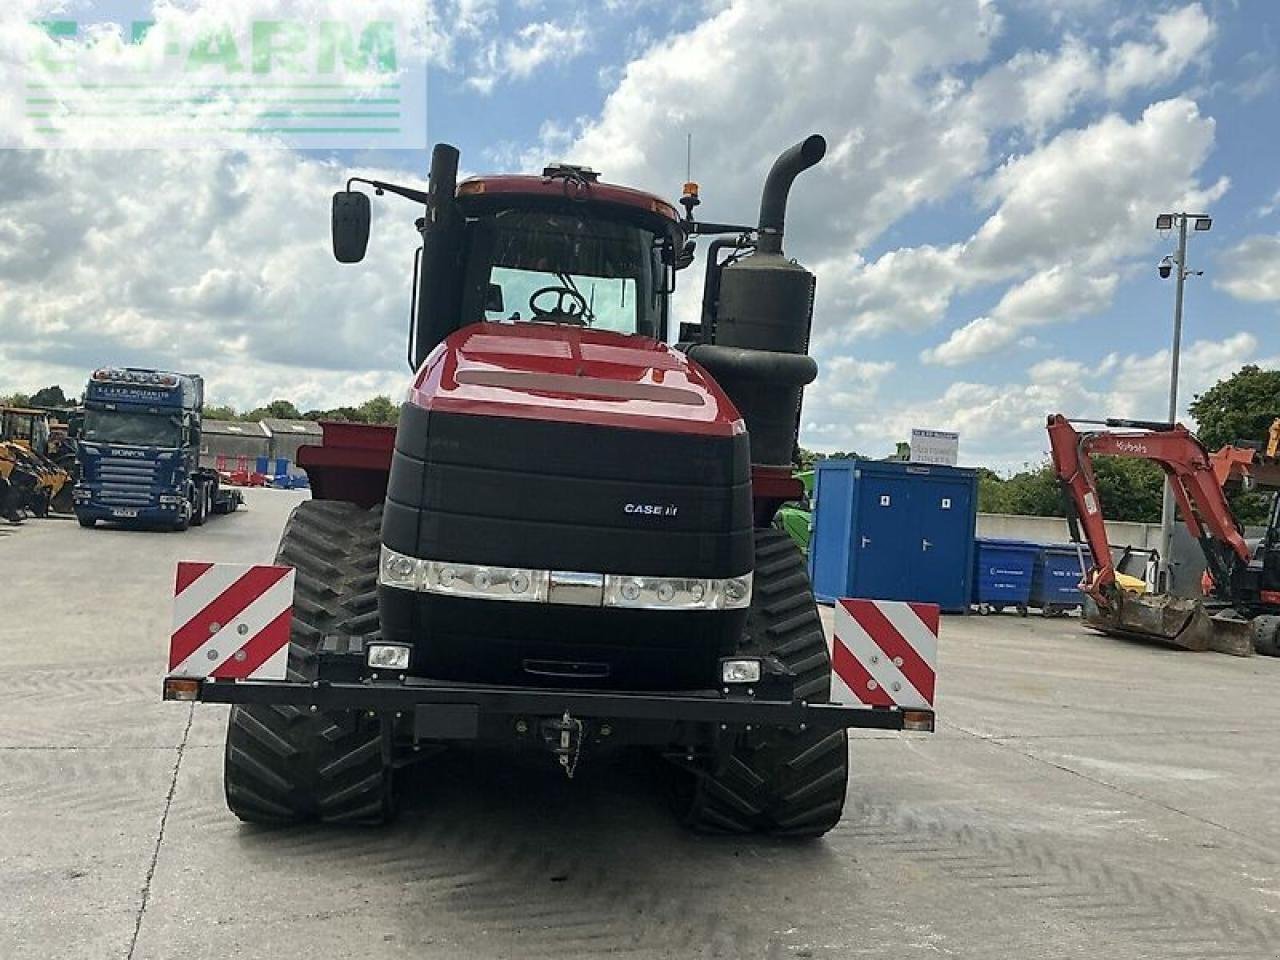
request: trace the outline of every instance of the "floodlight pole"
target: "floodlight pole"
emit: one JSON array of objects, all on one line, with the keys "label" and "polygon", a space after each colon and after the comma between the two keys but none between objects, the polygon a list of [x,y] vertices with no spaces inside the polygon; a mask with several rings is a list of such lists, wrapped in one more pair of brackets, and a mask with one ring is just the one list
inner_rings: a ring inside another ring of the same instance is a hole
[{"label": "floodlight pole", "polygon": [[[1175,423],[1178,418],[1177,402],[1183,311],[1184,285],[1187,274],[1186,259],[1188,213],[1174,214],[1179,224],[1179,238],[1176,264],[1177,268],[1168,410],[1168,422]],[[1171,481],[1166,474],[1163,490],[1158,587],[1164,593],[1171,587],[1169,561],[1171,550],[1175,513],[1175,504]]]}]

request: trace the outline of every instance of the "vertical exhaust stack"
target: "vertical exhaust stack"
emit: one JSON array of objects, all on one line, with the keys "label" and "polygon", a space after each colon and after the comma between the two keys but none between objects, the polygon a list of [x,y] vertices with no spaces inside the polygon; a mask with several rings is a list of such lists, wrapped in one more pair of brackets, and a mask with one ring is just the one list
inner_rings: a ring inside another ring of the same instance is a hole
[{"label": "vertical exhaust stack", "polygon": [[419,223],[423,241],[422,261],[416,298],[417,313],[415,317],[411,359],[414,369],[418,368],[430,352],[452,332],[458,321],[460,292],[456,261],[458,254],[457,232],[460,228],[460,219],[455,203],[455,196],[460,152],[451,144],[439,143],[432,149],[426,215]]},{"label": "vertical exhaust stack", "polygon": [[749,431],[753,464],[774,466],[790,466],[796,445],[804,386],[815,379],[818,366],[808,354],[816,277],[782,254],[787,199],[795,177],[823,159],[827,141],[817,133],[785,150],[772,165],[762,193],[755,253],[726,266],[720,271],[718,297],[714,306],[714,343],[694,346],[689,354],[713,374],[743,415]]}]

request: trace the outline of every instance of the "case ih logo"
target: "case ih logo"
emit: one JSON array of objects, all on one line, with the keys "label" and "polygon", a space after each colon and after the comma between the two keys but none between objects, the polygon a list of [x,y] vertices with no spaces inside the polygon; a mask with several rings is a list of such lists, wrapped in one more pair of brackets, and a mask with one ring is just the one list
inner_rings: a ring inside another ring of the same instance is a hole
[{"label": "case ih logo", "polygon": [[656,516],[664,516],[673,517],[678,514],[678,507],[674,505],[627,503],[624,507],[625,514]]}]

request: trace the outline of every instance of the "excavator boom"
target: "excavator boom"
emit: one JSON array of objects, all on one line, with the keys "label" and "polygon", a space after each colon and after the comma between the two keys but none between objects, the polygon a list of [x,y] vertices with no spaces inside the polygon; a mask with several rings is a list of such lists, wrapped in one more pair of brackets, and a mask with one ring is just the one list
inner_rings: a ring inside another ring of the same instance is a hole
[{"label": "excavator boom", "polygon": [[1160,466],[1169,480],[1185,526],[1200,544],[1219,599],[1229,602],[1238,571],[1248,566],[1252,555],[1222,490],[1219,472],[1230,465],[1214,463],[1200,441],[1180,424],[1153,424],[1108,420],[1108,426],[1143,427],[1142,431],[1110,430],[1079,432],[1067,418],[1057,413],[1047,420],[1054,469],[1075,510],[1094,562],[1080,586],[1091,602],[1086,604],[1086,621],[1103,632],[1154,638],[1188,649],[1216,648],[1236,654],[1252,650],[1247,621],[1236,618],[1210,618],[1199,600],[1162,595],[1136,596],[1118,588],[1098,487],[1091,460],[1097,454],[1151,460]]}]

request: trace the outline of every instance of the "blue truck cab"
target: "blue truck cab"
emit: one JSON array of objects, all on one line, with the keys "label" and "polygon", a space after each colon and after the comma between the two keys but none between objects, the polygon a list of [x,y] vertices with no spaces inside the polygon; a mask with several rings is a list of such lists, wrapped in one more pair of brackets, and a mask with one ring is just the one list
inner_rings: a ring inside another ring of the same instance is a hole
[{"label": "blue truck cab", "polygon": [[81,526],[91,527],[100,520],[184,530],[191,525],[202,525],[210,514],[232,512],[241,504],[240,491],[221,489],[217,472],[199,465],[203,402],[203,381],[201,376],[146,369],[105,367],[94,371],[87,384],[84,399],[85,415],[78,448],[81,474],[74,491],[74,509]]}]

